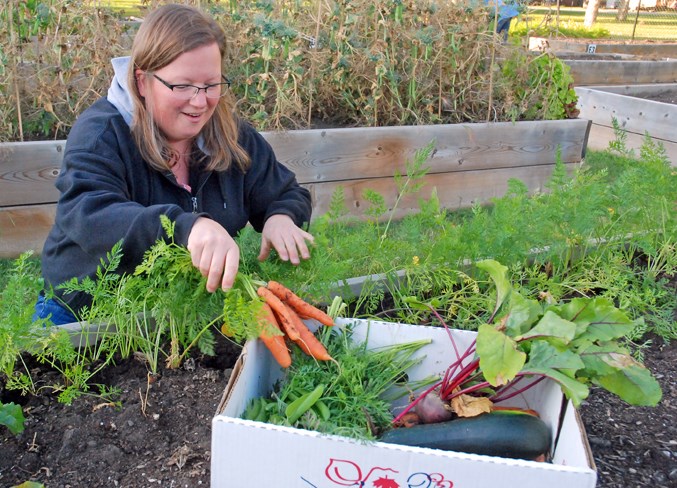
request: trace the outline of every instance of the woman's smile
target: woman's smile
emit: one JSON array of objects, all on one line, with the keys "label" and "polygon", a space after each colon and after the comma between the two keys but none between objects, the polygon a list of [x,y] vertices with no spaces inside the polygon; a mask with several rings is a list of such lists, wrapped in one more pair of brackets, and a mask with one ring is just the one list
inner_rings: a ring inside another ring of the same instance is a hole
[{"label": "woman's smile", "polygon": [[[143,96],[152,98],[150,106],[156,123],[167,139],[172,144],[189,142],[196,138],[212,116],[220,98],[208,98],[203,90],[198,91],[193,98],[187,100],[176,95],[171,88],[158,79],[151,77],[146,77],[139,85],[139,90]],[[182,54],[169,64],[165,66],[154,74],[162,80],[171,85],[192,85],[196,87],[202,87],[222,81],[221,70],[221,56],[219,48],[215,42]],[[152,90],[147,90],[146,83],[153,83]]]}]

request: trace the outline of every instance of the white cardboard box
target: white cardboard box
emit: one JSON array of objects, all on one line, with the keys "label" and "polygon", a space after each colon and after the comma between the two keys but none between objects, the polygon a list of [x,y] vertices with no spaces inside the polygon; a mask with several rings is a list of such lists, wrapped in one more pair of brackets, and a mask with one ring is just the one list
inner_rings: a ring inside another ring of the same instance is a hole
[{"label": "white cardboard box", "polygon": [[[571,403],[565,400],[558,386],[554,382],[543,381],[523,394],[514,404],[536,409],[553,431],[553,463],[544,463],[396,445],[378,442],[363,442],[338,436],[240,419],[250,400],[270,393],[273,385],[284,374],[260,341],[248,341],[235,367],[217,414],[212,420],[211,488],[225,487],[336,488],[342,487],[421,488],[485,488],[508,487],[531,488],[593,488],[596,484],[596,472],[582,423]],[[433,342],[419,351],[424,360],[408,372],[411,379],[419,379],[443,371],[453,361],[453,350],[447,332],[442,328],[349,319],[338,319],[337,327],[356,322],[353,338],[357,341],[368,340],[368,347],[377,347],[429,337]],[[461,349],[473,340],[474,332],[452,331]]]}]

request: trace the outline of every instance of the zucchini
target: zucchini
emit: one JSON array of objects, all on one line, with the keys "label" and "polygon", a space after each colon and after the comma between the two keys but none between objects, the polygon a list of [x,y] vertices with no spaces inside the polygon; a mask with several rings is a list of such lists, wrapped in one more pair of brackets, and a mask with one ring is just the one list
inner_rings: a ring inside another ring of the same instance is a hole
[{"label": "zucchini", "polygon": [[406,428],[397,428],[389,430],[379,440],[388,443],[503,457],[533,460],[549,453],[551,441],[551,432],[547,425],[539,418],[530,414],[500,411],[467,418],[459,418],[449,421],[432,424],[421,424]]}]

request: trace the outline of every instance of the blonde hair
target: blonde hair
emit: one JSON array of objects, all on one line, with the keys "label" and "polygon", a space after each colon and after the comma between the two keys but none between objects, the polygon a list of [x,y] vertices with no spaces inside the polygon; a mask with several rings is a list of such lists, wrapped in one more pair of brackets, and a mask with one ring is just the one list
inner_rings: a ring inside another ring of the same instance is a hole
[{"label": "blonde hair", "polygon": [[[134,106],[134,116],[131,128],[132,136],[143,157],[151,166],[160,171],[171,169],[173,152],[152,117],[152,107],[146,106],[137,86],[135,71],[139,69],[145,72],[152,72],[168,65],[185,52],[214,43],[218,45],[221,55],[222,64],[226,53],[227,43],[224,31],[217,22],[204,13],[189,5],[163,5],[145,17],[134,40],[128,77],[128,84]],[[228,93],[218,101],[214,113],[201,132],[204,142],[204,150],[211,157],[206,170],[226,171],[234,162],[243,172],[249,167],[250,159],[248,155],[238,144],[239,123],[234,111],[235,103],[232,95]]]}]

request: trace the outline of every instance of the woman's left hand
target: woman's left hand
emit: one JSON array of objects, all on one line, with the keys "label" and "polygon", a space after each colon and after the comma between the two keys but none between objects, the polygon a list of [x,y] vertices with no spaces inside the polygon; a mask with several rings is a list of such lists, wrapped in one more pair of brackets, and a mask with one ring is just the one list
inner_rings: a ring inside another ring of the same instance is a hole
[{"label": "woman's left hand", "polygon": [[261,261],[265,260],[269,255],[272,248],[276,250],[280,258],[284,261],[289,261],[296,266],[300,263],[300,258],[305,259],[310,259],[310,254],[307,243],[314,243],[314,237],[294,224],[293,220],[289,216],[282,214],[277,214],[268,218],[263,227],[262,234],[261,251],[258,258]]}]

